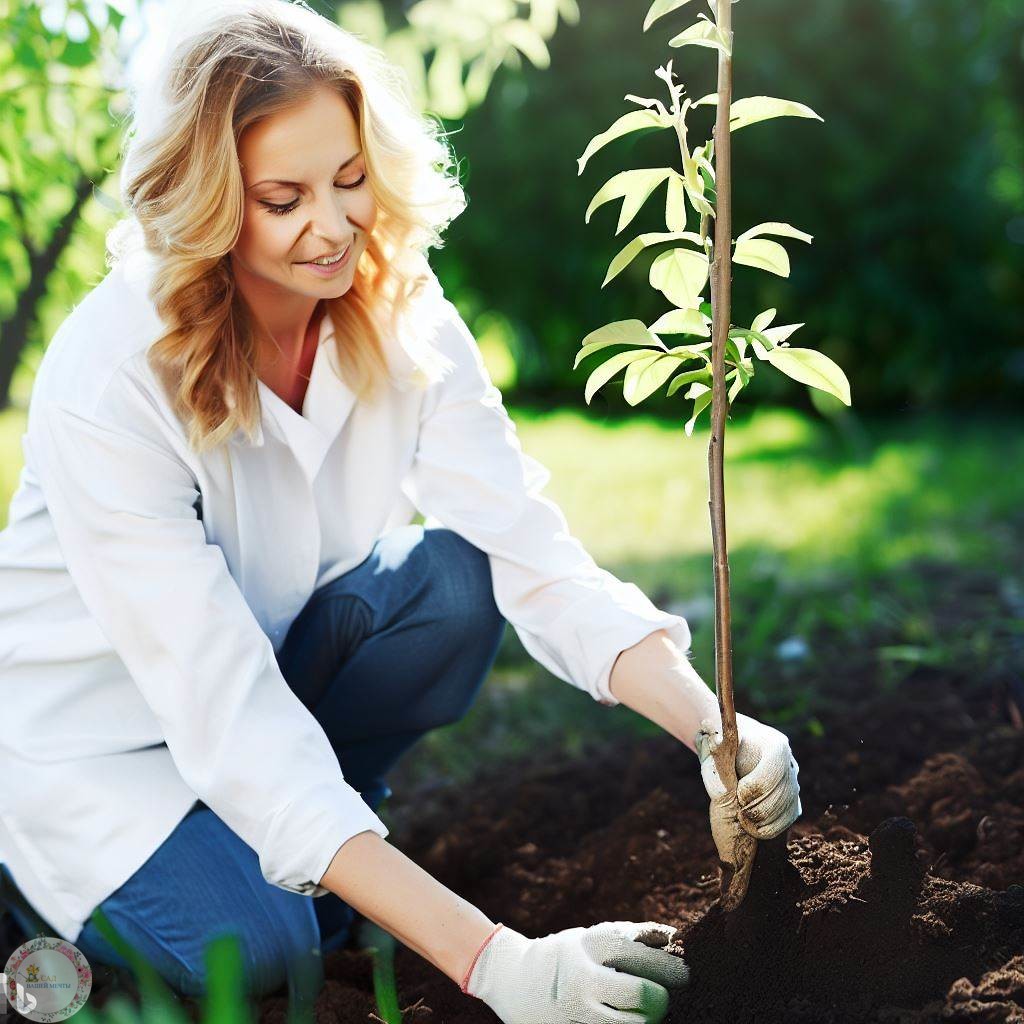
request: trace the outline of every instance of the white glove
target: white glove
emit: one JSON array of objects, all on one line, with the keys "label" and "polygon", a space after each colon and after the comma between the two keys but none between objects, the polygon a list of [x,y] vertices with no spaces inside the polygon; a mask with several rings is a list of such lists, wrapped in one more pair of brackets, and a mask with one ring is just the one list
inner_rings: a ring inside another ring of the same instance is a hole
[{"label": "white glove", "polygon": [[658,947],[669,943],[676,929],[656,922],[635,923],[618,921],[568,929],[533,940],[499,923],[477,953],[461,986],[463,992],[483,1000],[505,1024],[656,1024],[664,1018],[669,1004],[668,988],[683,988],[689,981],[689,969],[683,958]]},{"label": "white glove", "polygon": [[736,713],[739,744],[736,761],[738,784],[734,798],[730,799],[719,776],[712,754],[722,741],[720,719],[703,721],[695,740],[702,778],[711,801],[710,812],[712,832],[721,860],[731,864],[736,834],[744,832],[758,840],[772,839],[794,823],[802,812],[799,796],[798,765],[792,754],[788,738],[783,733],[748,716]]}]

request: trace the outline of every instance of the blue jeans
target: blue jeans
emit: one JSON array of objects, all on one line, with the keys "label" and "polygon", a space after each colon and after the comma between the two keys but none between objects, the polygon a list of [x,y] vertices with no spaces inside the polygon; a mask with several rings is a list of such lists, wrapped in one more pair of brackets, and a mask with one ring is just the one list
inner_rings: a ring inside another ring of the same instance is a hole
[{"label": "blue jeans", "polygon": [[[383,779],[392,766],[425,732],[460,719],[470,707],[495,658],[506,622],[495,605],[488,556],[450,529],[409,524],[383,534],[363,563],[315,591],[293,624],[277,659],[289,686],[316,717],[336,751],[343,774],[375,811],[391,791]],[[204,946],[216,934],[233,931],[240,939],[248,989],[255,996],[274,992],[287,980],[291,999],[305,1001],[323,987],[322,954],[345,945],[355,911],[332,893],[316,898],[289,892],[264,880],[256,853],[203,804],[198,802],[153,855],[100,906],[119,933],[148,959],[173,989],[188,996],[205,992]],[[90,920],[74,941],[91,962],[128,967]]]}]

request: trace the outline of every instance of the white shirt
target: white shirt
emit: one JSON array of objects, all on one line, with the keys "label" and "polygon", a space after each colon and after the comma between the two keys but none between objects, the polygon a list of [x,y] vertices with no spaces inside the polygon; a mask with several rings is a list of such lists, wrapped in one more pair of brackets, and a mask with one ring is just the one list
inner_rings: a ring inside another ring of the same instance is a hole
[{"label": "white shirt", "polygon": [[[320,724],[289,688],[275,660],[289,627],[315,589],[363,562],[380,534],[423,513],[428,524],[449,527],[489,555],[496,604],[531,656],[556,676],[610,706],[609,674],[617,654],[662,627],[685,652],[691,643],[686,619],[658,610],[639,589],[598,567],[571,532],[560,509],[541,493],[550,472],[525,453],[469,330],[438,285],[422,320],[430,338],[384,340],[394,383],[379,402],[358,402],[339,375],[330,318],[325,316],[301,416],[260,380],[261,424],[254,444],[239,429],[224,448],[197,456],[145,357],[164,328],[148,295],[149,258],[133,257],[117,264],[70,313],[52,338],[36,375],[23,447],[25,462],[0,542],[0,854],[27,899],[63,938],[74,941],[93,909],[143,865],[199,798],[256,852],[266,881],[299,894],[325,895],[319,882],[341,844],[362,831],[389,832],[346,780]],[[416,344],[425,340],[454,361],[448,375],[424,389],[406,386]]]}]

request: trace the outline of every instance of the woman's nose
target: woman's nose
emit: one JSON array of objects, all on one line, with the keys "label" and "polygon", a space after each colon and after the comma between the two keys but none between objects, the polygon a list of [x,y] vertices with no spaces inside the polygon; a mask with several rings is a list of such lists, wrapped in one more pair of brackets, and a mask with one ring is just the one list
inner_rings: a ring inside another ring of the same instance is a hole
[{"label": "woman's nose", "polygon": [[316,200],[313,211],[313,225],[315,232],[324,237],[343,243],[350,237],[352,229],[348,214],[348,198],[345,193],[335,190],[333,195],[322,196]]}]

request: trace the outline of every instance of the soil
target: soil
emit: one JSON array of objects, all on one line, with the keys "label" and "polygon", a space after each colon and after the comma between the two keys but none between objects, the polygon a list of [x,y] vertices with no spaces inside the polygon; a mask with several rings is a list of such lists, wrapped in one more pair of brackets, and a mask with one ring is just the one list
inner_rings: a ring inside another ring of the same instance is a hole
[{"label": "soil", "polygon": [[[718,865],[707,818],[707,801],[693,754],[668,735],[615,741],[575,759],[551,753],[497,769],[468,786],[434,786],[410,793],[394,813],[390,839],[440,880],[498,920],[530,936],[608,920],[662,921],[678,928],[670,950],[683,953],[691,967],[691,986],[673,996],[666,1021],[846,1024],[944,1022],[1024,1022],[1024,731],[991,686],[922,667],[890,692],[873,692],[853,666],[830,680],[830,707],[817,712],[823,735],[787,728],[800,768],[802,817],[779,841],[761,845],[750,891],[740,910],[729,916],[718,909]],[[399,945],[395,961],[403,1019],[418,1024],[482,1024],[499,1018],[416,954]],[[315,1009],[319,1024],[375,1019],[369,954],[348,949],[325,957],[327,982]],[[259,1024],[285,1024],[284,993],[264,999],[259,1008]]]},{"label": "soil", "polygon": [[[412,798],[390,838],[434,875],[498,920],[531,936],[607,920],[659,920],[678,927],[671,949],[683,953],[691,967],[691,985],[672,999],[667,1022],[784,1022],[917,1024],[921,1022],[1024,1022],[1024,733],[991,699],[991,690],[973,693],[967,682],[922,668],[893,692],[839,702],[823,717],[824,736],[794,735],[793,748],[801,767],[802,817],[782,840],[762,845],[752,887],[740,911],[729,916],[718,911],[717,861],[708,825],[706,798],[692,754],[668,736],[620,742],[574,760],[553,756],[504,768],[468,787],[442,789]],[[454,982],[402,946],[395,956],[403,1020],[464,1024],[498,1020],[484,1004],[461,994]],[[328,983],[317,1007],[319,1021],[366,1021],[374,1008],[368,956],[347,950],[327,958]],[[283,998],[265,1000],[260,1024],[284,1021]]]}]

